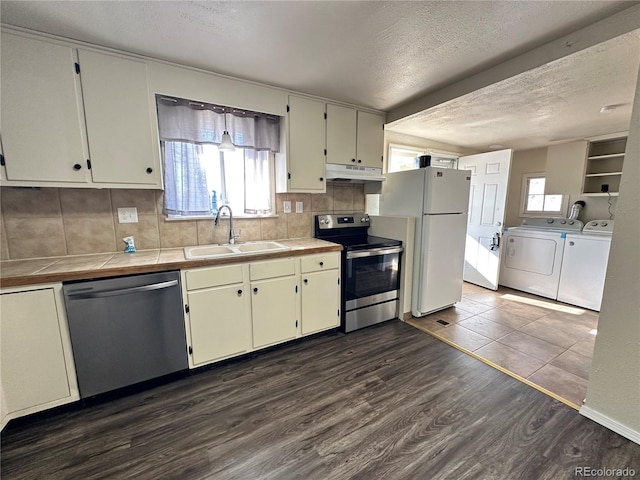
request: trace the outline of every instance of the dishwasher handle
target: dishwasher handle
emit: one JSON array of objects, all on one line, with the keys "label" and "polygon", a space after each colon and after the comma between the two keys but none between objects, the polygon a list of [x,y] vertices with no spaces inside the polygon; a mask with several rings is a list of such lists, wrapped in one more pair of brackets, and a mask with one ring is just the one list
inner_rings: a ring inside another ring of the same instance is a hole
[{"label": "dishwasher handle", "polygon": [[90,299],[122,295],[158,290],[168,288],[178,285],[178,280],[171,280],[168,281],[128,288],[108,290],[92,292],[81,292],[73,293],[71,292],[67,294],[68,298],[72,300],[81,299]]}]

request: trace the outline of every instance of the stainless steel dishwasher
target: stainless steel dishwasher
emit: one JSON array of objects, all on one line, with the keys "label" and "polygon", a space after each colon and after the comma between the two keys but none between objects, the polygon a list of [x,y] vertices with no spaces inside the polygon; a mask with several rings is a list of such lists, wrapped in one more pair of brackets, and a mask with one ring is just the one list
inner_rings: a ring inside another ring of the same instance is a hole
[{"label": "stainless steel dishwasher", "polygon": [[65,283],[63,289],[81,398],[85,398],[186,369],[188,364],[179,272],[173,271],[96,280]]}]

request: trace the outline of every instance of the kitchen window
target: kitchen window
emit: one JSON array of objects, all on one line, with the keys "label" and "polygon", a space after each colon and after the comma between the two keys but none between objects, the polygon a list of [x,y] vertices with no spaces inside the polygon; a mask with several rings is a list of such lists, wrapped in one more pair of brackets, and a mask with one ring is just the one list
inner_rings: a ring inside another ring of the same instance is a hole
[{"label": "kitchen window", "polygon": [[[236,216],[266,215],[274,214],[274,154],[279,151],[280,129],[280,118],[277,116],[163,96],[157,96],[158,120],[164,167],[164,184],[165,188],[163,212],[171,218],[206,216],[216,214],[212,207],[212,198],[215,192],[217,207],[228,203]],[[220,149],[223,133],[228,131],[236,149],[231,151]]]},{"label": "kitchen window", "polygon": [[457,169],[457,161],[458,157],[451,154],[442,153],[438,153],[410,146],[390,144],[389,147],[387,169],[388,173],[399,171],[415,169],[419,168],[419,162],[418,157],[424,155],[428,155],[432,156],[431,163],[432,166]]},{"label": "kitchen window", "polygon": [[566,211],[567,199],[564,195],[552,194],[554,195],[545,194],[545,178],[544,174],[525,174],[523,177],[523,197],[521,205],[521,215],[526,216],[551,215],[561,215]]}]

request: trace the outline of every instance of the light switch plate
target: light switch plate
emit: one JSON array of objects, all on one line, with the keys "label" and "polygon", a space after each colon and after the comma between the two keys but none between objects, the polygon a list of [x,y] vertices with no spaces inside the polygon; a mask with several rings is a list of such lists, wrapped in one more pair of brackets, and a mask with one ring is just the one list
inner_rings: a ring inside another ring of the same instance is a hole
[{"label": "light switch plate", "polygon": [[303,213],[303,202],[296,202],[296,213]]},{"label": "light switch plate", "polygon": [[291,213],[291,201],[284,201],[283,204],[283,209],[284,213]]},{"label": "light switch plate", "polygon": [[117,208],[118,214],[118,219],[119,223],[138,223],[137,207],[129,207],[127,208]]}]

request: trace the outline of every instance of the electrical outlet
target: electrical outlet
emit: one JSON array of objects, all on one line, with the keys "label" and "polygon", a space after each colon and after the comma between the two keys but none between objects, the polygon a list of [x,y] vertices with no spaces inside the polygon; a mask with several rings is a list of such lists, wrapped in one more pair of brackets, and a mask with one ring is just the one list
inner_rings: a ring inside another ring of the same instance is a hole
[{"label": "electrical outlet", "polygon": [[296,213],[303,213],[303,202],[296,202]]},{"label": "electrical outlet", "polygon": [[284,201],[283,204],[283,209],[284,213],[291,213],[291,201]]},{"label": "electrical outlet", "polygon": [[117,208],[118,214],[118,219],[119,223],[138,223],[137,207],[130,207],[128,208]]},{"label": "electrical outlet", "polygon": [[609,191],[609,185],[607,184],[601,184],[601,192],[605,193]]}]

